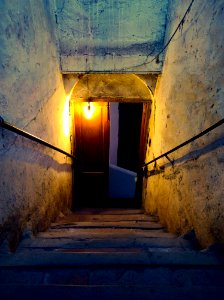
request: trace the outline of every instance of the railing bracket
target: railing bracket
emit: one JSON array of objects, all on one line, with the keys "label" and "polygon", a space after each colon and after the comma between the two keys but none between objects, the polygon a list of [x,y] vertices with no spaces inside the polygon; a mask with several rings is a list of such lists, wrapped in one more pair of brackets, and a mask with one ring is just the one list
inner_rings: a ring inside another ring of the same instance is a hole
[{"label": "railing bracket", "polygon": [[143,175],[146,179],[148,176],[148,168],[146,165],[143,169]]},{"label": "railing bracket", "polygon": [[173,167],[174,163],[174,160],[171,160],[168,155],[165,155],[165,156],[167,159],[172,165]]}]

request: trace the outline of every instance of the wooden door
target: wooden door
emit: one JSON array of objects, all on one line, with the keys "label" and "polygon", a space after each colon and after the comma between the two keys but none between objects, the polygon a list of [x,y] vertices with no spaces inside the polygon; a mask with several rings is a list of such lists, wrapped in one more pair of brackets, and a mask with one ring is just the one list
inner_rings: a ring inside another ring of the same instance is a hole
[{"label": "wooden door", "polygon": [[75,123],[75,151],[77,158],[77,163],[75,167],[75,180],[74,185],[76,188],[74,198],[74,207],[101,207],[106,199],[108,186],[109,155],[109,108],[108,103],[91,103],[83,102],[75,105],[75,117],[74,115]]}]

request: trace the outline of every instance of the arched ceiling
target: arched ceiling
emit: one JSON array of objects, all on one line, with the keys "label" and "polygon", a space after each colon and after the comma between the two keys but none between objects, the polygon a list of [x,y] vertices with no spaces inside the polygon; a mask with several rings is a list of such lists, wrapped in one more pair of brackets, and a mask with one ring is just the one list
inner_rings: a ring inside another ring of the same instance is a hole
[{"label": "arched ceiling", "polygon": [[152,101],[152,94],[150,90],[144,82],[137,76],[133,74],[86,74],[76,83],[71,94],[71,99],[75,101],[97,101],[120,102],[148,102]]}]

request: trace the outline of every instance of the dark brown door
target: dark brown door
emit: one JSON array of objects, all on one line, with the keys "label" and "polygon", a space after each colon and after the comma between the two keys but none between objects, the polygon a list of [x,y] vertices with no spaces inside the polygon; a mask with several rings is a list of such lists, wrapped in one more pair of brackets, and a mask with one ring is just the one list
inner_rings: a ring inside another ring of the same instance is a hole
[{"label": "dark brown door", "polygon": [[84,102],[75,105],[75,151],[77,158],[77,162],[75,168],[75,180],[74,184],[75,188],[74,203],[74,207],[102,207],[107,196],[108,180],[109,156],[109,108],[107,103],[91,103],[91,104]]}]

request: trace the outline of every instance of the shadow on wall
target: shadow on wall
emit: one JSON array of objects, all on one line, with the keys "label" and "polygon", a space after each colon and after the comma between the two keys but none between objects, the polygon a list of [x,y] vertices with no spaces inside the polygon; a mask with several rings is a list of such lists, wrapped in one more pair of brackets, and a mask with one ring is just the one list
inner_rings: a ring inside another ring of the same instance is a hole
[{"label": "shadow on wall", "polygon": [[[188,161],[195,160],[196,160],[200,157],[206,154],[224,146],[224,137],[222,137],[218,139],[202,148],[192,151],[188,153],[183,156],[176,159],[174,157],[173,162],[175,165],[179,165]],[[170,163],[168,163],[160,166],[161,169],[164,170],[164,168],[170,167]],[[224,162],[224,154],[222,159],[221,157],[222,162]],[[157,175],[157,172],[156,174],[153,175]]]},{"label": "shadow on wall", "polygon": [[[46,169],[51,168],[58,172],[71,172],[71,163],[60,163],[52,157],[50,156],[54,150],[49,150],[52,151],[45,154],[46,147],[35,142],[27,140],[26,138],[20,136],[16,136],[15,134],[8,131],[4,129],[1,129],[1,138],[0,151],[0,155],[9,155],[11,160],[13,157],[15,161],[19,161],[26,162],[33,164],[39,165],[46,168]],[[61,153],[62,158],[65,156]]]},{"label": "shadow on wall", "polygon": [[179,164],[185,162],[189,160],[195,160],[199,158],[199,157],[204,155],[208,153],[221,147],[224,146],[224,137],[222,137],[209,144],[204,147],[190,152],[182,157],[175,160],[175,163]]}]

